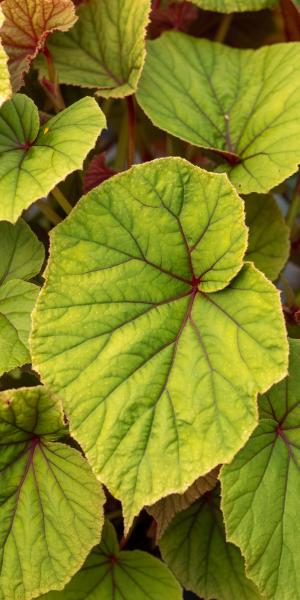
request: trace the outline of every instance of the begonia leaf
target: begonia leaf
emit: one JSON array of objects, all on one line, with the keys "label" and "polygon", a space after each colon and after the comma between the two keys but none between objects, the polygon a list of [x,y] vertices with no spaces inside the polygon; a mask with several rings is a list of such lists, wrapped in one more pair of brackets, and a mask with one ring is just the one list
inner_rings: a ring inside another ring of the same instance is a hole
[{"label": "begonia leaf", "polygon": [[[145,56],[145,30],[148,22],[150,10],[150,0],[89,0],[88,4],[84,3],[78,9],[79,20],[71,31],[63,34],[59,33],[54,34],[48,45],[58,73],[60,82],[90,88],[95,88],[100,96],[117,98],[133,94],[136,89],[143,65]],[[45,62],[40,60],[38,65],[45,73]]]},{"label": "begonia leaf", "polygon": [[245,202],[246,216],[246,223],[249,228],[249,236],[247,254],[247,259],[254,262],[257,268],[264,272],[267,277],[274,281],[278,277],[288,259],[290,246],[289,237],[289,229],[286,225],[281,212],[273,196],[267,194],[266,196],[253,194],[246,198]]},{"label": "begonia leaf", "polygon": [[208,173],[179,158],[168,158],[135,167],[106,181],[82,199],[68,219],[56,228],[52,237],[51,254],[44,287],[35,312],[32,343],[33,363],[45,382],[61,393],[70,421],[71,433],[81,444],[96,474],[123,504],[126,530],[141,507],[171,493],[182,493],[199,477],[221,463],[229,461],[248,438],[257,421],[256,393],[267,389],[287,373],[287,340],[278,293],[271,283],[249,263],[242,267],[246,243],[243,204],[225,175]]},{"label": "begonia leaf", "polygon": [[199,478],[182,494],[172,494],[157,501],[154,505],[147,507],[147,511],[152,515],[156,522],[156,535],[158,539],[161,537],[177,513],[182,511],[189,507],[192,504],[201,496],[215,487],[217,483],[218,469],[215,470]]},{"label": "begonia leaf", "polygon": [[29,600],[52,589],[62,589],[82,564],[91,549],[100,540],[104,495],[87,462],[78,451],[59,441],[66,435],[60,404],[45,388],[39,386],[0,393],[0,430],[1,434],[0,471],[0,600]]},{"label": "begonia leaf", "polygon": [[[271,45],[255,50],[241,50],[203,39],[199,39],[177,32],[166,32],[160,38],[148,42],[147,56],[137,95],[140,105],[156,126],[197,146],[216,150],[227,162],[219,168],[225,170],[239,192],[247,194],[251,192],[266,192],[296,171],[300,160],[300,45],[296,43]],[[227,79],[224,86],[224,72]]]},{"label": "begonia leaf", "polygon": [[24,84],[24,76],[28,71],[33,60],[43,48],[49,34],[55,30],[66,31],[73,26],[77,19],[75,13],[75,9],[72,0],[3,0],[1,5],[5,19],[0,32],[3,44],[9,57],[9,68],[14,91],[17,91]]},{"label": "begonia leaf", "polygon": [[104,524],[101,544],[92,551],[84,566],[67,586],[63,592],[51,592],[42,598],[45,600],[101,600],[182,600],[182,591],[177,581],[165,564],[156,558],[140,550],[128,551],[120,551],[114,527],[108,521]]},{"label": "begonia leaf", "polygon": [[189,0],[194,4],[205,10],[213,11],[223,13],[243,12],[250,11],[259,11],[263,9],[275,7],[278,3],[278,0]]},{"label": "begonia leaf", "polygon": [[264,598],[275,600],[297,598],[299,594],[300,578],[300,529],[298,505],[300,490],[300,456],[299,452],[300,444],[300,340],[290,340],[290,355],[289,376],[260,399],[260,423],[246,445],[237,455],[231,464],[222,469],[222,503],[228,539],[239,546],[245,558],[247,574],[256,582]]},{"label": "begonia leaf", "polygon": [[44,258],[44,247],[37,239],[25,221],[20,220],[15,225],[2,221],[0,225],[0,374],[31,361],[28,346],[28,340],[31,323],[31,315],[39,290],[37,286],[28,281],[40,271]]},{"label": "begonia leaf", "polygon": [[105,117],[93,98],[87,97],[80,100],[49,120],[46,125],[40,127],[38,109],[30,98],[22,94],[17,94],[12,99],[5,102],[0,109],[0,219],[15,222],[25,208],[29,207],[32,202],[48,194],[55,185],[73,171],[82,167],[83,160],[89,151],[93,147],[105,124]]},{"label": "begonia leaf", "polygon": [[[10,98],[12,92],[11,88],[10,77],[8,67],[8,57],[3,47],[2,43],[0,38],[0,107],[4,101]],[[4,18],[3,11],[0,5],[0,29],[2,25]]]},{"label": "begonia leaf", "polygon": [[178,514],[172,522],[160,542],[160,547],[163,557],[179,581],[185,588],[194,592],[205,600],[259,600],[261,597],[255,585],[246,577],[245,572],[244,562],[240,552],[233,544],[226,542],[225,533],[222,516],[219,505],[219,485],[214,492],[208,492],[201,498],[186,510]]}]

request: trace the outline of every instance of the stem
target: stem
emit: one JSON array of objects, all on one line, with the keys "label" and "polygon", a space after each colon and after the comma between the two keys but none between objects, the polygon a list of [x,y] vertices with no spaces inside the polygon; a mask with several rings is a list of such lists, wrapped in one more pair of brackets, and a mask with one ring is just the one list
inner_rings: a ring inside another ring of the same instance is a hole
[{"label": "stem", "polygon": [[129,169],[134,162],[135,158],[136,138],[136,113],[135,109],[134,96],[132,95],[126,97],[128,116],[128,150],[127,163]]},{"label": "stem", "polygon": [[57,202],[68,216],[73,208],[72,206],[64,195],[58,187],[55,187],[51,192],[51,193]]},{"label": "stem", "polygon": [[223,17],[215,35],[214,40],[220,43],[224,42],[231,25],[233,18],[234,14],[227,14],[223,16]]},{"label": "stem", "polygon": [[289,227],[292,228],[297,217],[300,209],[300,174],[299,174],[297,182],[295,188],[288,211],[286,218],[286,222]]},{"label": "stem", "polygon": [[61,221],[60,217],[57,214],[44,200],[40,200],[37,204],[40,210],[52,225],[56,225],[60,223]]},{"label": "stem", "polygon": [[47,46],[45,45],[43,51],[47,64],[48,73],[48,77],[50,82],[53,86],[53,93],[51,90],[49,85],[44,84],[43,87],[51,100],[53,104],[56,111],[59,112],[65,109],[65,105],[58,81],[58,77],[57,72],[55,68],[52,55]]}]

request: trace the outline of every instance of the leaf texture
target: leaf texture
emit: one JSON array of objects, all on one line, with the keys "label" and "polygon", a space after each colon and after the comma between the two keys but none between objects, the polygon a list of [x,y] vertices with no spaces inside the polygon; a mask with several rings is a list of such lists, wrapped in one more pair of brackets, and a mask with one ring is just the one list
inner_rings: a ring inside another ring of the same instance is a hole
[{"label": "leaf texture", "polygon": [[267,8],[272,8],[278,4],[278,0],[191,0],[192,3],[200,7],[200,8],[212,11],[224,13],[240,12],[251,11],[258,11]]},{"label": "leaf texture", "polygon": [[246,223],[249,228],[249,234],[248,247],[246,255],[248,260],[253,261],[257,268],[264,272],[266,276],[272,280],[277,278],[288,260],[290,248],[289,233],[289,229],[286,225],[281,212],[272,194],[267,196],[254,194],[246,198],[245,202],[246,216]]},{"label": "leaf texture", "polygon": [[255,585],[246,577],[243,559],[238,548],[226,541],[222,515],[219,505],[219,485],[214,492],[208,492],[185,511],[179,513],[172,522],[160,542],[160,548],[164,559],[180,582],[185,588],[194,592],[205,600],[259,600],[261,597]]},{"label": "leaf texture", "polygon": [[44,46],[49,34],[55,30],[66,31],[73,26],[77,19],[75,13],[74,5],[72,0],[3,0],[1,5],[5,19],[0,32],[3,44],[9,57],[9,68],[14,91],[18,91],[24,82],[24,76],[28,71],[33,60]]},{"label": "leaf texture", "polygon": [[222,503],[228,539],[239,546],[246,560],[247,573],[256,583],[264,597],[274,600],[292,600],[299,597],[300,575],[300,528],[298,516],[298,500],[300,492],[300,456],[299,452],[300,444],[300,398],[299,394],[300,386],[300,340],[290,340],[290,357],[289,376],[260,399],[260,423],[248,442],[231,464],[222,468]]},{"label": "leaf texture", "polygon": [[63,592],[51,592],[42,598],[45,600],[94,600],[149,600],[182,600],[182,591],[175,578],[166,566],[161,561],[146,553],[138,550],[130,551],[120,551],[114,527],[107,521],[104,526],[101,544],[93,550],[82,569],[66,587]]},{"label": "leaf texture", "polygon": [[0,219],[15,222],[25,208],[29,207],[32,202],[48,194],[55,185],[73,171],[82,167],[83,160],[89,151],[93,147],[105,124],[105,118],[94,99],[87,97],[80,100],[49,120],[45,126],[40,127],[38,110],[31,99],[24,95],[18,94],[11,99],[4,103],[0,109]]},{"label": "leaf texture", "polygon": [[[61,82],[96,89],[98,96],[120,98],[135,93],[145,58],[145,30],[148,22],[150,10],[150,0],[90,0],[78,8],[79,21],[72,30],[65,34],[56,33],[49,42],[49,47]],[[45,63],[40,60],[39,65],[44,73]]]},{"label": "leaf texture", "polygon": [[7,391],[0,394],[0,430],[1,434],[0,471],[0,600],[29,600],[51,589],[62,589],[82,564],[90,550],[98,541],[101,534],[103,494],[86,461],[79,452],[58,441],[66,435],[59,402],[42,387],[38,387]]},{"label": "leaf texture", "polygon": [[28,340],[31,323],[31,313],[38,294],[39,288],[28,280],[35,276],[40,271],[44,258],[44,249],[25,221],[20,220],[15,225],[5,222],[0,222],[0,374],[31,361],[28,346]]},{"label": "leaf texture", "polygon": [[[0,41],[0,107],[3,103],[3,102],[11,97],[12,90],[11,89],[10,77],[8,67],[8,57],[3,47],[2,41]],[[3,22],[4,18],[3,11],[0,5],[0,32]]]},{"label": "leaf texture", "polygon": [[[227,161],[219,168],[227,172],[232,182],[240,193],[267,192],[297,170],[300,156],[300,45],[296,43],[276,44],[255,50],[240,50],[207,40],[194,38],[178,32],[167,32],[156,40],[148,42],[146,63],[140,83],[137,98],[144,111],[156,126],[197,146],[214,150]],[[224,73],[226,73],[226,85],[224,88]]]},{"label": "leaf texture", "polygon": [[35,314],[32,340],[33,362],[43,379],[63,396],[73,435],[82,446],[94,470],[114,495],[122,500],[127,528],[144,504],[152,504],[161,497],[175,492],[182,493],[199,477],[221,463],[229,461],[248,438],[256,423],[256,396],[285,375],[287,366],[287,343],[278,292],[250,263],[241,268],[246,245],[247,231],[244,223],[243,204],[225,175],[207,173],[181,159],[169,158],[138,166],[105,182],[82,199],[68,219],[56,228],[52,238],[51,256],[46,276],[47,282],[40,296]]}]

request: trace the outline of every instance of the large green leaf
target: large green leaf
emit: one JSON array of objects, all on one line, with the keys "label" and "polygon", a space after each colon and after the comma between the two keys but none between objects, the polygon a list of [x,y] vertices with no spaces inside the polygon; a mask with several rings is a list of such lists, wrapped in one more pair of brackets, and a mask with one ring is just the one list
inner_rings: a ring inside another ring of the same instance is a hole
[{"label": "large green leaf", "polygon": [[[106,97],[124,97],[135,92],[145,58],[145,29],[148,22],[151,0],[91,0],[78,8],[79,21],[70,32],[62,34],[58,33],[54,34],[48,45],[54,60],[61,82],[76,85],[80,85],[86,88],[96,88],[98,95]],[[39,64],[43,72],[46,64],[40,60]]]},{"label": "large green leaf", "polygon": [[[4,101],[10,97],[12,92],[11,88],[10,77],[8,69],[8,57],[6,53],[0,39],[0,107]],[[4,17],[3,12],[0,6],[0,29],[3,23]]]},{"label": "large green leaf", "polygon": [[52,238],[51,256],[46,276],[47,282],[40,297],[34,319],[33,342],[34,365],[44,380],[61,393],[70,419],[72,435],[79,441],[98,476],[123,503],[126,528],[144,504],[151,504],[163,496],[176,492],[184,492],[191,483],[220,463],[229,461],[248,438],[256,423],[256,393],[266,389],[287,372],[287,345],[278,292],[250,263],[240,271],[246,244],[246,230],[243,220],[243,204],[225,175],[207,173],[179,158],[169,158],[138,166],[105,182],[82,199],[70,217],[56,228]]},{"label": "large green leaf", "polygon": [[29,600],[52,589],[62,589],[82,564],[91,548],[99,541],[101,531],[103,495],[100,485],[93,475],[86,461],[79,452],[59,441],[66,434],[60,404],[41,386],[0,393],[0,481],[0,600]]},{"label": "large green leaf", "polygon": [[278,4],[278,0],[191,0],[192,3],[204,9],[224,13],[240,12],[251,11],[258,11],[267,8],[273,7]]},{"label": "large green leaf", "polygon": [[156,536],[158,540],[161,537],[169,525],[176,514],[184,510],[194,503],[198,498],[214,488],[216,486],[218,479],[218,473],[219,469],[215,469],[206,475],[199,478],[182,494],[172,494],[157,501],[154,505],[147,507],[147,511],[152,515],[156,523]]},{"label": "large green leaf", "polygon": [[105,124],[105,118],[94,99],[86,97],[72,105],[48,121],[47,125],[40,127],[37,107],[26,95],[18,94],[11,99],[4,103],[0,109],[0,220],[15,222],[24,209],[28,207],[32,202],[49,193],[54,186],[71,172],[82,167],[83,160],[89,151],[94,145]]},{"label": "large green leaf", "polygon": [[260,423],[247,444],[236,457],[231,465],[224,467],[222,471],[223,508],[228,539],[239,545],[246,560],[247,573],[256,583],[264,596],[273,600],[294,600],[299,598],[300,580],[300,528],[298,507],[300,491],[300,433],[300,340],[290,340],[290,357],[289,376],[261,399],[260,411],[261,417]]},{"label": "large green leaf", "polygon": [[160,542],[160,547],[164,559],[170,567],[180,582],[186,589],[191,590],[206,600],[259,600],[260,596],[254,584],[246,578],[243,560],[238,548],[231,544],[226,542],[222,516],[219,506],[219,485],[215,491],[206,494],[185,511],[178,514],[172,522]]},{"label": "large green leaf", "polygon": [[271,194],[266,196],[254,194],[246,198],[245,202],[246,216],[246,223],[249,228],[249,237],[247,253],[248,260],[253,261],[257,268],[264,272],[266,276],[272,280],[276,279],[282,270],[289,257],[290,244],[289,239],[289,229],[286,225],[281,212],[275,200]]},{"label": "large green leaf", "polygon": [[43,48],[48,36],[52,31],[56,30],[67,31],[76,21],[75,9],[72,0],[24,0],[20,3],[16,0],[3,0],[1,7],[5,16],[4,22],[0,32],[3,44],[9,57],[9,67],[14,90],[16,91],[21,87],[24,82],[24,75],[29,69],[32,61],[38,53]]},{"label": "large green leaf", "polygon": [[[146,61],[137,96],[139,103],[155,125],[197,146],[214,149],[228,159],[227,165],[222,166],[228,173],[233,183],[241,193],[266,192],[296,171],[300,160],[300,45],[296,43],[272,45],[256,50],[240,50],[202,39],[197,39],[178,32],[167,32],[157,39],[149,42]],[[227,78],[224,85],[224,73]]]},{"label": "large green leaf", "polygon": [[101,545],[93,550],[82,569],[66,587],[63,592],[51,592],[42,598],[45,600],[105,600],[182,600],[182,591],[175,578],[166,566],[161,561],[146,553],[138,550],[130,551],[120,551],[116,534],[113,526],[107,521],[103,528]]},{"label": "large green leaf", "polygon": [[0,375],[9,370],[30,361],[30,356],[28,348],[28,340],[31,323],[31,315],[39,290],[37,286],[27,281],[33,277],[40,271],[44,258],[44,247],[37,239],[29,227],[24,221],[20,220],[15,225],[5,222],[0,222]]}]

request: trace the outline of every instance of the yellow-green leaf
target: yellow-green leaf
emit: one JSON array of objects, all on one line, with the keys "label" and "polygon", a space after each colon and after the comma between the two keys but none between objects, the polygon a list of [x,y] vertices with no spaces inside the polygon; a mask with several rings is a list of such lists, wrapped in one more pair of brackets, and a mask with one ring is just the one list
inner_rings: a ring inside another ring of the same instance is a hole
[{"label": "yellow-green leaf", "polygon": [[[134,93],[136,89],[143,65],[145,56],[145,30],[148,22],[150,9],[150,0],[90,0],[78,8],[79,20],[73,29],[65,34],[55,33],[49,42],[49,46],[61,82],[96,89],[98,95],[106,97],[123,97]],[[40,60],[39,64],[44,72],[46,64]]]},{"label": "yellow-green leaf", "polygon": [[148,42],[146,64],[140,81],[137,98],[142,108],[156,126],[197,146],[212,149],[226,161],[219,169],[225,170],[239,192],[247,194],[251,192],[267,192],[297,170],[300,159],[300,44],[296,43],[272,45],[255,50],[243,50],[232,48],[204,39],[199,39],[177,32],[166,32],[160,38]]},{"label": "yellow-green leaf", "polygon": [[126,529],[143,506],[171,493],[182,493],[199,477],[221,463],[229,461],[248,438],[257,421],[256,396],[285,375],[287,367],[287,341],[278,292],[250,263],[242,267],[247,237],[242,202],[225,175],[208,173],[179,158],[168,158],[137,166],[106,181],[82,199],[68,219],[59,225],[53,233],[46,285],[41,293],[35,314],[32,343],[33,363],[45,381],[61,394],[69,417],[72,434],[82,446],[94,470],[114,495],[122,500]]},{"label": "yellow-green leaf", "polygon": [[91,549],[100,540],[102,521],[102,508],[104,497],[101,487],[93,475],[86,461],[79,452],[60,441],[66,435],[60,403],[45,388],[38,386],[0,393],[0,600],[30,600],[52,589],[62,589],[81,566]]}]

